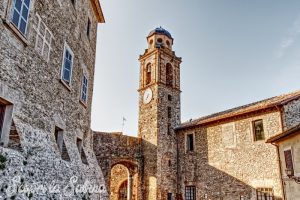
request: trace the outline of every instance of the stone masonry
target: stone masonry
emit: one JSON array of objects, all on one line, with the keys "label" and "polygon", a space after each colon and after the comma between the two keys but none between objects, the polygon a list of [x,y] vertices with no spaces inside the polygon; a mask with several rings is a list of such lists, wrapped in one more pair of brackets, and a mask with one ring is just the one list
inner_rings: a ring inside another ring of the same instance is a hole
[{"label": "stone masonry", "polygon": [[[10,198],[15,199],[106,199],[107,195],[103,176],[91,146],[92,133],[90,129],[91,106],[92,100],[94,72],[97,30],[97,24],[104,21],[99,1],[93,0],[84,1],[58,0],[31,1],[1,0],[0,5],[0,103],[4,109],[0,132],[1,139],[0,156],[1,160],[0,199]],[[62,69],[66,45],[73,51],[72,62],[70,83],[62,81]],[[98,187],[98,192],[94,193],[85,191],[74,193],[72,183],[76,186],[87,182]],[[88,86],[87,91],[87,97],[85,101],[81,101],[83,74],[87,77]],[[57,186],[55,191],[43,190],[36,191],[37,186],[51,187]],[[22,9],[22,18],[19,25],[14,22],[19,9]],[[18,192],[11,186],[15,185],[24,190]],[[27,26],[23,31],[25,21]],[[26,192],[26,187],[32,188]],[[26,8],[29,14],[27,19]]]}]

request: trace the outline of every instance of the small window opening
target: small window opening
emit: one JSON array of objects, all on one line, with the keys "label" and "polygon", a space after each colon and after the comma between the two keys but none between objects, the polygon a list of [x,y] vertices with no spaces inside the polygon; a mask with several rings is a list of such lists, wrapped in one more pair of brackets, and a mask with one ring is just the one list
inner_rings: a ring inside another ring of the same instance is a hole
[{"label": "small window opening", "polygon": [[287,150],[285,150],[284,153],[285,161],[286,165],[286,169],[291,170],[292,174],[291,172],[291,175],[294,176],[294,169],[293,158],[291,149]]},{"label": "small window opening", "polygon": [[169,62],[166,66],[166,85],[171,86],[173,85],[173,73],[172,66]]},{"label": "small window opening", "polygon": [[168,95],[168,101],[172,101],[172,96],[170,95]]},{"label": "small window opening", "polygon": [[167,196],[167,200],[173,200],[172,195],[172,193],[168,193]]},{"label": "small window opening", "polygon": [[61,157],[63,160],[70,161],[70,159],[65,143],[63,134],[63,130],[58,127],[55,127],[55,138],[59,151],[61,155]]},{"label": "small window opening", "polygon": [[168,107],[168,118],[171,118],[172,116],[172,111],[171,107]]},{"label": "small window opening", "polygon": [[77,143],[76,141],[77,146],[81,159],[82,163],[86,164],[87,166],[88,164],[85,152],[84,152],[82,140],[83,139],[77,138]]},{"label": "small window opening", "polygon": [[194,139],[193,134],[188,134],[186,137],[186,143],[187,151],[194,151]]},{"label": "small window opening", "polygon": [[264,130],[263,124],[263,120],[257,120],[253,122],[254,136],[255,141],[263,140],[265,139]]},{"label": "small window opening", "polygon": [[171,123],[168,123],[168,130],[167,131],[168,135],[171,135],[172,131]]},{"label": "small window opening", "polygon": [[168,47],[170,47],[170,43],[167,39],[166,43]]},{"label": "small window opening", "polygon": [[3,127],[5,114],[6,106],[4,103],[3,105],[0,101],[0,139],[2,135],[2,129]]},{"label": "small window opening", "polygon": [[185,200],[196,200],[196,187],[194,186],[186,186],[185,189]]},{"label": "small window opening", "polygon": [[149,64],[151,63],[147,64],[146,69],[146,85],[150,84],[151,82],[151,64]]},{"label": "small window opening", "polygon": [[90,37],[91,27],[91,23],[90,18],[88,18],[87,27],[87,35],[89,39]]},{"label": "small window opening", "polygon": [[274,198],[273,189],[271,188],[257,188],[257,200],[273,200]]},{"label": "small window opening", "polygon": [[168,166],[171,167],[171,160],[168,160]]}]

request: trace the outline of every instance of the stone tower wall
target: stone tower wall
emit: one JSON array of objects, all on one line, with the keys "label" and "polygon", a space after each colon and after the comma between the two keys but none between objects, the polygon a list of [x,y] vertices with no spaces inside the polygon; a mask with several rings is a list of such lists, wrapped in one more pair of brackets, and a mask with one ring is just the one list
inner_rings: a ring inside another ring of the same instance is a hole
[{"label": "stone tower wall", "polygon": [[[142,149],[144,160],[144,199],[166,199],[169,192],[175,199],[177,185],[176,184],[177,165],[176,156],[177,149],[176,142],[176,138],[173,128],[180,124],[180,71],[179,66],[182,60],[177,57],[170,47],[157,47],[155,42],[160,38],[164,41],[171,40],[165,36],[157,34],[148,37],[149,47],[139,59],[141,63],[140,73],[139,125],[139,135],[142,139]],[[148,103],[143,103],[143,98],[145,91],[150,88],[153,93],[152,100]],[[167,71],[167,65],[172,65],[172,84],[168,85],[166,77],[169,75]],[[147,68],[151,63],[151,82],[147,85],[145,80]]]}]

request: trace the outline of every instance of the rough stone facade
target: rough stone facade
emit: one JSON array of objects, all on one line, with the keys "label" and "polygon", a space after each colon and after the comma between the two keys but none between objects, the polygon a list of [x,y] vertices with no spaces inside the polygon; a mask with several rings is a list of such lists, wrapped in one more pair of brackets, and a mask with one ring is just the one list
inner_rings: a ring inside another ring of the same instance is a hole
[{"label": "rough stone facade", "polygon": [[[275,199],[283,199],[281,180],[280,179],[276,148],[270,144],[265,144],[265,140],[257,141],[254,140],[253,126],[252,122],[258,119],[262,119],[265,129],[265,136],[267,138],[282,131],[281,125],[280,112],[274,110],[270,110],[262,113],[257,113],[233,119],[228,119],[224,121],[178,131],[179,155],[179,161],[181,193],[185,194],[185,186],[196,186],[197,198],[201,199],[207,196],[208,199],[219,199],[230,200],[243,198],[254,200],[256,199],[256,188],[273,188]],[[195,139],[194,146],[194,151],[187,151],[186,144],[186,135],[193,134]]]},{"label": "rough stone facade", "polygon": [[[21,2],[30,2],[26,33],[12,22],[12,17],[15,6],[17,10],[20,5],[15,5],[13,0],[2,0],[0,5],[0,104],[5,107],[4,121],[1,121],[1,140],[0,155],[1,159],[0,199],[8,198],[23,199],[106,199],[106,188],[104,184],[104,179],[91,146],[91,139],[90,122],[96,45],[97,25],[102,15],[99,2],[95,1],[64,1],[50,0],[40,1],[34,0]],[[70,85],[64,83],[61,78],[65,43],[69,46],[73,53],[73,65]],[[77,193],[71,192],[68,198],[66,186],[70,186],[71,177],[78,177],[77,183],[72,179],[75,186],[89,181],[93,185],[98,186],[98,193],[81,192]],[[87,102],[80,102],[83,74],[87,76],[88,81]],[[27,192],[9,192],[8,188],[14,183],[22,188],[31,187],[35,188]],[[59,191],[35,191],[37,185],[46,187],[58,185]],[[55,133],[58,128],[63,132],[63,137],[57,139]],[[82,139],[81,154],[75,142]],[[17,148],[12,148],[11,141],[20,142]],[[61,140],[62,148],[61,152],[56,140]],[[89,37],[87,33],[88,18],[90,22]],[[22,5],[23,15],[25,16],[25,5]],[[66,155],[67,160],[62,159],[62,155]],[[83,158],[87,160],[87,164],[83,164]]]},{"label": "rough stone facade", "polygon": [[283,106],[283,122],[284,130],[286,130],[298,125],[299,123],[300,125],[300,99],[296,99],[292,101],[287,103]]}]

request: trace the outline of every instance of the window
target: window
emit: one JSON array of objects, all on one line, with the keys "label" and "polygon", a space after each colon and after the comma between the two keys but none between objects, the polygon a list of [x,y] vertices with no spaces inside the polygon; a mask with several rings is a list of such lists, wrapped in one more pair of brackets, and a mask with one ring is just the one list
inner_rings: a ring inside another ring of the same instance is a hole
[{"label": "window", "polygon": [[63,130],[58,127],[55,127],[55,138],[59,151],[61,155],[61,157],[63,160],[70,161],[70,159],[65,143],[63,136]]},{"label": "window", "polygon": [[293,159],[292,152],[290,148],[289,150],[285,150],[284,153],[285,161],[286,165],[286,169],[288,169],[292,171],[292,174],[290,175],[294,176],[294,172]]},{"label": "window", "polygon": [[146,67],[146,85],[150,84],[151,82],[151,63],[148,63]]},{"label": "window", "polygon": [[257,200],[274,200],[274,198],[273,189],[271,188],[258,188],[257,191]]},{"label": "window", "polygon": [[170,95],[168,95],[168,101],[172,101],[172,96]]},{"label": "window", "polygon": [[26,33],[28,22],[29,10],[30,4],[30,0],[14,0],[13,4],[12,21],[12,22],[18,29],[24,36]]},{"label": "window", "polygon": [[88,80],[86,76],[84,74],[83,76],[82,82],[81,95],[81,102],[82,100],[85,104],[87,102],[87,98],[88,86]]},{"label": "window", "polygon": [[167,131],[168,135],[171,135],[171,131],[172,127],[171,129],[171,123],[168,123],[168,128],[167,126],[168,130]]},{"label": "window", "polygon": [[172,200],[172,193],[168,193],[167,196],[167,200]]},{"label": "window", "polygon": [[196,200],[196,187],[194,186],[186,186],[185,189],[185,200]]},{"label": "window", "polygon": [[38,23],[36,28],[35,28],[37,33],[36,37],[36,41],[35,48],[40,55],[47,61],[49,60],[50,53],[51,49],[51,43],[53,36],[49,29],[46,26],[42,21],[40,16],[37,14]]},{"label": "window", "polygon": [[186,147],[187,151],[194,151],[194,139],[193,134],[187,134],[186,137]]},{"label": "window", "polygon": [[263,124],[263,120],[257,120],[253,122],[253,126],[254,138],[255,141],[263,140],[265,139],[264,132]]},{"label": "window", "polygon": [[61,77],[63,81],[69,85],[70,85],[71,81],[72,72],[73,62],[73,53],[70,48],[69,48],[67,44],[65,44],[63,60],[62,73],[62,77]]},{"label": "window", "polygon": [[83,148],[82,139],[78,138],[77,138],[76,145],[77,143],[77,147],[81,158],[82,163],[87,164],[88,164],[86,156]]},{"label": "window", "polygon": [[172,164],[170,159],[169,161],[168,159],[168,166],[171,167],[171,163]]},{"label": "window", "polygon": [[0,146],[8,147],[9,140],[10,138],[11,127],[12,123],[13,105],[9,102],[1,98],[0,99]]},{"label": "window", "polygon": [[90,38],[91,24],[90,18],[88,18],[87,27],[87,34],[88,38]]},{"label": "window", "polygon": [[172,66],[169,62],[166,66],[166,85],[171,86],[173,85],[173,75]]},{"label": "window", "polygon": [[[1,133],[2,133],[2,130],[3,125],[4,121],[5,111],[6,106],[5,105],[0,103],[0,133]],[[1,137],[2,134],[1,134],[0,135],[0,139]]]},{"label": "window", "polygon": [[171,107],[168,107],[168,118],[171,118],[172,116],[172,111]]},{"label": "window", "polygon": [[71,2],[73,5],[74,7],[75,5],[75,0],[71,0]]}]

